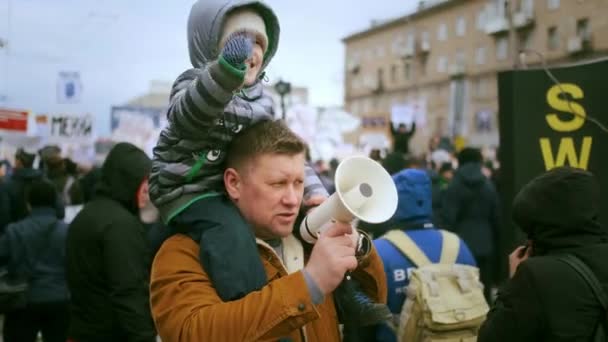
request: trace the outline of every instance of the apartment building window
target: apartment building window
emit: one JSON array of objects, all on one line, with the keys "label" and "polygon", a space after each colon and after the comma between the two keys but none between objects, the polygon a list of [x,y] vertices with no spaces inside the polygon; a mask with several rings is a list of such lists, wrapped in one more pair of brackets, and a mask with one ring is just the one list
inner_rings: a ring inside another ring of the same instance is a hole
[{"label": "apartment building window", "polygon": [[455,55],[455,63],[459,65],[464,65],[466,56],[464,51],[462,50],[458,50]]},{"label": "apartment building window", "polygon": [[456,22],[456,34],[459,36],[464,36],[466,33],[466,21],[464,17],[465,16],[462,16],[458,18]]},{"label": "apartment building window", "polygon": [[560,0],[547,0],[547,5],[548,9],[553,10],[558,9],[560,6]]},{"label": "apartment building window", "polygon": [[430,44],[430,36],[428,31],[423,31],[421,34],[421,41],[426,43]]},{"label": "apartment building window", "polygon": [[486,96],[486,83],[484,79],[483,78],[479,78],[474,81],[475,96],[482,97]]},{"label": "apartment building window", "polygon": [[530,15],[534,12],[534,0],[521,0],[521,3],[519,3],[519,7],[518,10]]},{"label": "apartment building window", "polygon": [[549,50],[555,50],[559,48],[559,38],[558,31],[556,26],[555,26],[548,28],[548,39],[547,41]]},{"label": "apartment building window", "polygon": [[446,72],[447,70],[447,60],[446,56],[439,56],[437,60],[437,72],[442,73]]},{"label": "apartment building window", "polygon": [[377,73],[377,81],[376,86],[380,87],[380,86],[384,84],[384,73],[382,68],[378,68]]},{"label": "apartment building window", "polygon": [[485,31],[485,28],[487,20],[487,11],[484,7],[477,15],[476,22],[476,28],[481,31]]},{"label": "apartment building window", "polygon": [[508,45],[508,38],[506,37],[502,37],[497,39],[496,44],[496,56],[498,60],[503,60],[507,58],[509,46]]},{"label": "apartment building window", "polygon": [[396,83],[397,81],[397,65],[392,65],[391,68],[391,81],[392,83]]},{"label": "apartment building window", "polygon": [[447,26],[445,23],[441,23],[438,27],[437,35],[437,39],[440,41],[443,41],[447,39]]},{"label": "apartment building window", "polygon": [[376,57],[379,58],[383,58],[385,56],[385,52],[384,47],[380,46],[379,46],[377,47],[376,48]]},{"label": "apartment building window", "polygon": [[483,47],[478,47],[476,50],[476,57],[475,55],[476,64],[481,65],[485,64],[486,58],[486,48],[482,46]]},{"label": "apartment building window", "polygon": [[576,28],[577,36],[586,40],[590,38],[591,33],[589,23],[589,19],[587,18],[584,18],[577,20]]},{"label": "apartment building window", "polygon": [[397,55],[398,56],[402,48],[403,44],[403,39],[402,37],[398,37],[396,38],[395,38],[392,44],[392,51],[393,55]]},{"label": "apartment building window", "polygon": [[532,37],[533,31],[522,31],[519,35],[519,46],[520,50],[528,50],[532,49]]},{"label": "apartment building window", "polygon": [[404,65],[404,77],[406,80],[410,80],[411,76],[411,64],[408,62],[407,61]]}]

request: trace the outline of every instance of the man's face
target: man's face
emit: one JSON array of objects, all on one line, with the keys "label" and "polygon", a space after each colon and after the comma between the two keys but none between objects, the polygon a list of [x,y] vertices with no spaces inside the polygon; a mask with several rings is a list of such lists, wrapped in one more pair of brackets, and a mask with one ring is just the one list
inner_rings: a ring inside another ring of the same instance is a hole
[{"label": "man's face", "polygon": [[252,56],[246,62],[247,68],[247,72],[245,78],[245,85],[250,86],[254,84],[257,80],[259,73],[263,63],[263,52],[262,48],[260,44],[256,42],[253,46]]},{"label": "man's face", "polygon": [[303,153],[291,156],[282,154],[266,154],[256,157],[245,163],[242,169],[238,174],[235,191],[230,193],[241,213],[254,229],[256,237],[263,239],[268,239],[285,237],[292,233],[294,223],[298,214],[303,195],[305,173],[304,172],[305,157]]}]

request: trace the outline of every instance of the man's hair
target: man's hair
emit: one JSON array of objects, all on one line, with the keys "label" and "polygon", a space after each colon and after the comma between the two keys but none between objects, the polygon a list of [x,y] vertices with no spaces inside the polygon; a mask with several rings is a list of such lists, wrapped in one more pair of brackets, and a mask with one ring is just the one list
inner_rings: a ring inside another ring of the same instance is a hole
[{"label": "man's hair", "polygon": [[458,155],[458,159],[459,165],[460,166],[470,163],[480,163],[483,161],[483,157],[480,150],[476,148],[468,147],[462,150]]},{"label": "man's hair", "polygon": [[22,148],[18,149],[15,155],[15,159],[21,162],[22,166],[26,168],[32,168],[36,156],[33,154],[27,152],[23,149]]},{"label": "man's hair", "polygon": [[250,126],[235,136],[228,149],[228,153],[226,161],[226,167],[238,168],[242,166],[245,161],[263,154],[282,154],[291,156],[305,152],[307,148],[306,143],[299,137],[282,121],[263,120]]},{"label": "man's hair", "polygon": [[32,207],[49,207],[54,208],[57,200],[57,192],[54,185],[48,181],[43,179],[35,180],[28,186],[26,194],[26,200],[28,204]]}]

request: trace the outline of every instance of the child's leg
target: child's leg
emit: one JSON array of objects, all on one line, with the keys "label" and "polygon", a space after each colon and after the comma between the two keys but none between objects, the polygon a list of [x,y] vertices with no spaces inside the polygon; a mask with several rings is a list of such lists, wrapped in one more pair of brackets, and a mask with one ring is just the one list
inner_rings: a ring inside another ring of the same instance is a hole
[{"label": "child's leg", "polygon": [[362,290],[358,282],[353,277],[349,280],[344,280],[334,292],[334,299],[337,307],[340,320],[345,326],[345,329],[352,327],[368,326],[377,324],[383,322],[393,317],[387,305],[373,302]]},{"label": "child's leg", "polygon": [[258,253],[253,231],[243,218],[232,202],[223,196],[217,196],[199,200],[192,204],[172,220],[171,225],[177,231],[188,235],[199,243],[201,264],[208,275],[222,300],[227,301],[239,299],[253,291],[258,290],[267,283],[266,274]]}]

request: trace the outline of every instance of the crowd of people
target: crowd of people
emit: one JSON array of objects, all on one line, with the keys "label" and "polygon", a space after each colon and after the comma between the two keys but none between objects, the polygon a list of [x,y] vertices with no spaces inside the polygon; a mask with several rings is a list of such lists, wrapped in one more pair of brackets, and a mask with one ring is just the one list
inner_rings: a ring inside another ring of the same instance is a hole
[{"label": "crowd of people", "polygon": [[[499,206],[496,172],[475,147],[455,151],[447,138],[433,137],[427,157],[411,156],[409,143],[417,127],[393,126],[394,149],[385,155],[377,149],[370,154],[392,177],[397,193],[396,213],[385,223],[328,221],[311,244],[300,237],[299,227],[305,216],[327,200],[335,190],[335,173],[339,160],[311,162],[306,144],[282,120],[274,120],[273,104],[260,83],[279,43],[279,22],[272,8],[260,1],[198,1],[194,4],[188,22],[189,53],[193,68],[182,73],[173,85],[167,117],[170,124],[161,134],[152,158],[130,143],[117,143],[99,168],[85,170],[63,157],[58,147],[48,146],[35,153],[18,150],[13,168],[4,175],[0,187],[0,313],[4,315],[3,341],[34,342],[40,333],[44,341],[250,341],[392,341],[460,340],[465,341],[598,341],[606,336],[606,295],[608,273],[600,257],[608,252],[608,230],[599,224],[599,190],[594,174],[565,166],[544,173],[523,188],[514,201],[512,217],[528,239],[509,256],[509,277],[494,296],[492,289],[498,285]],[[65,220],[66,208],[83,206],[73,219]]]}]

